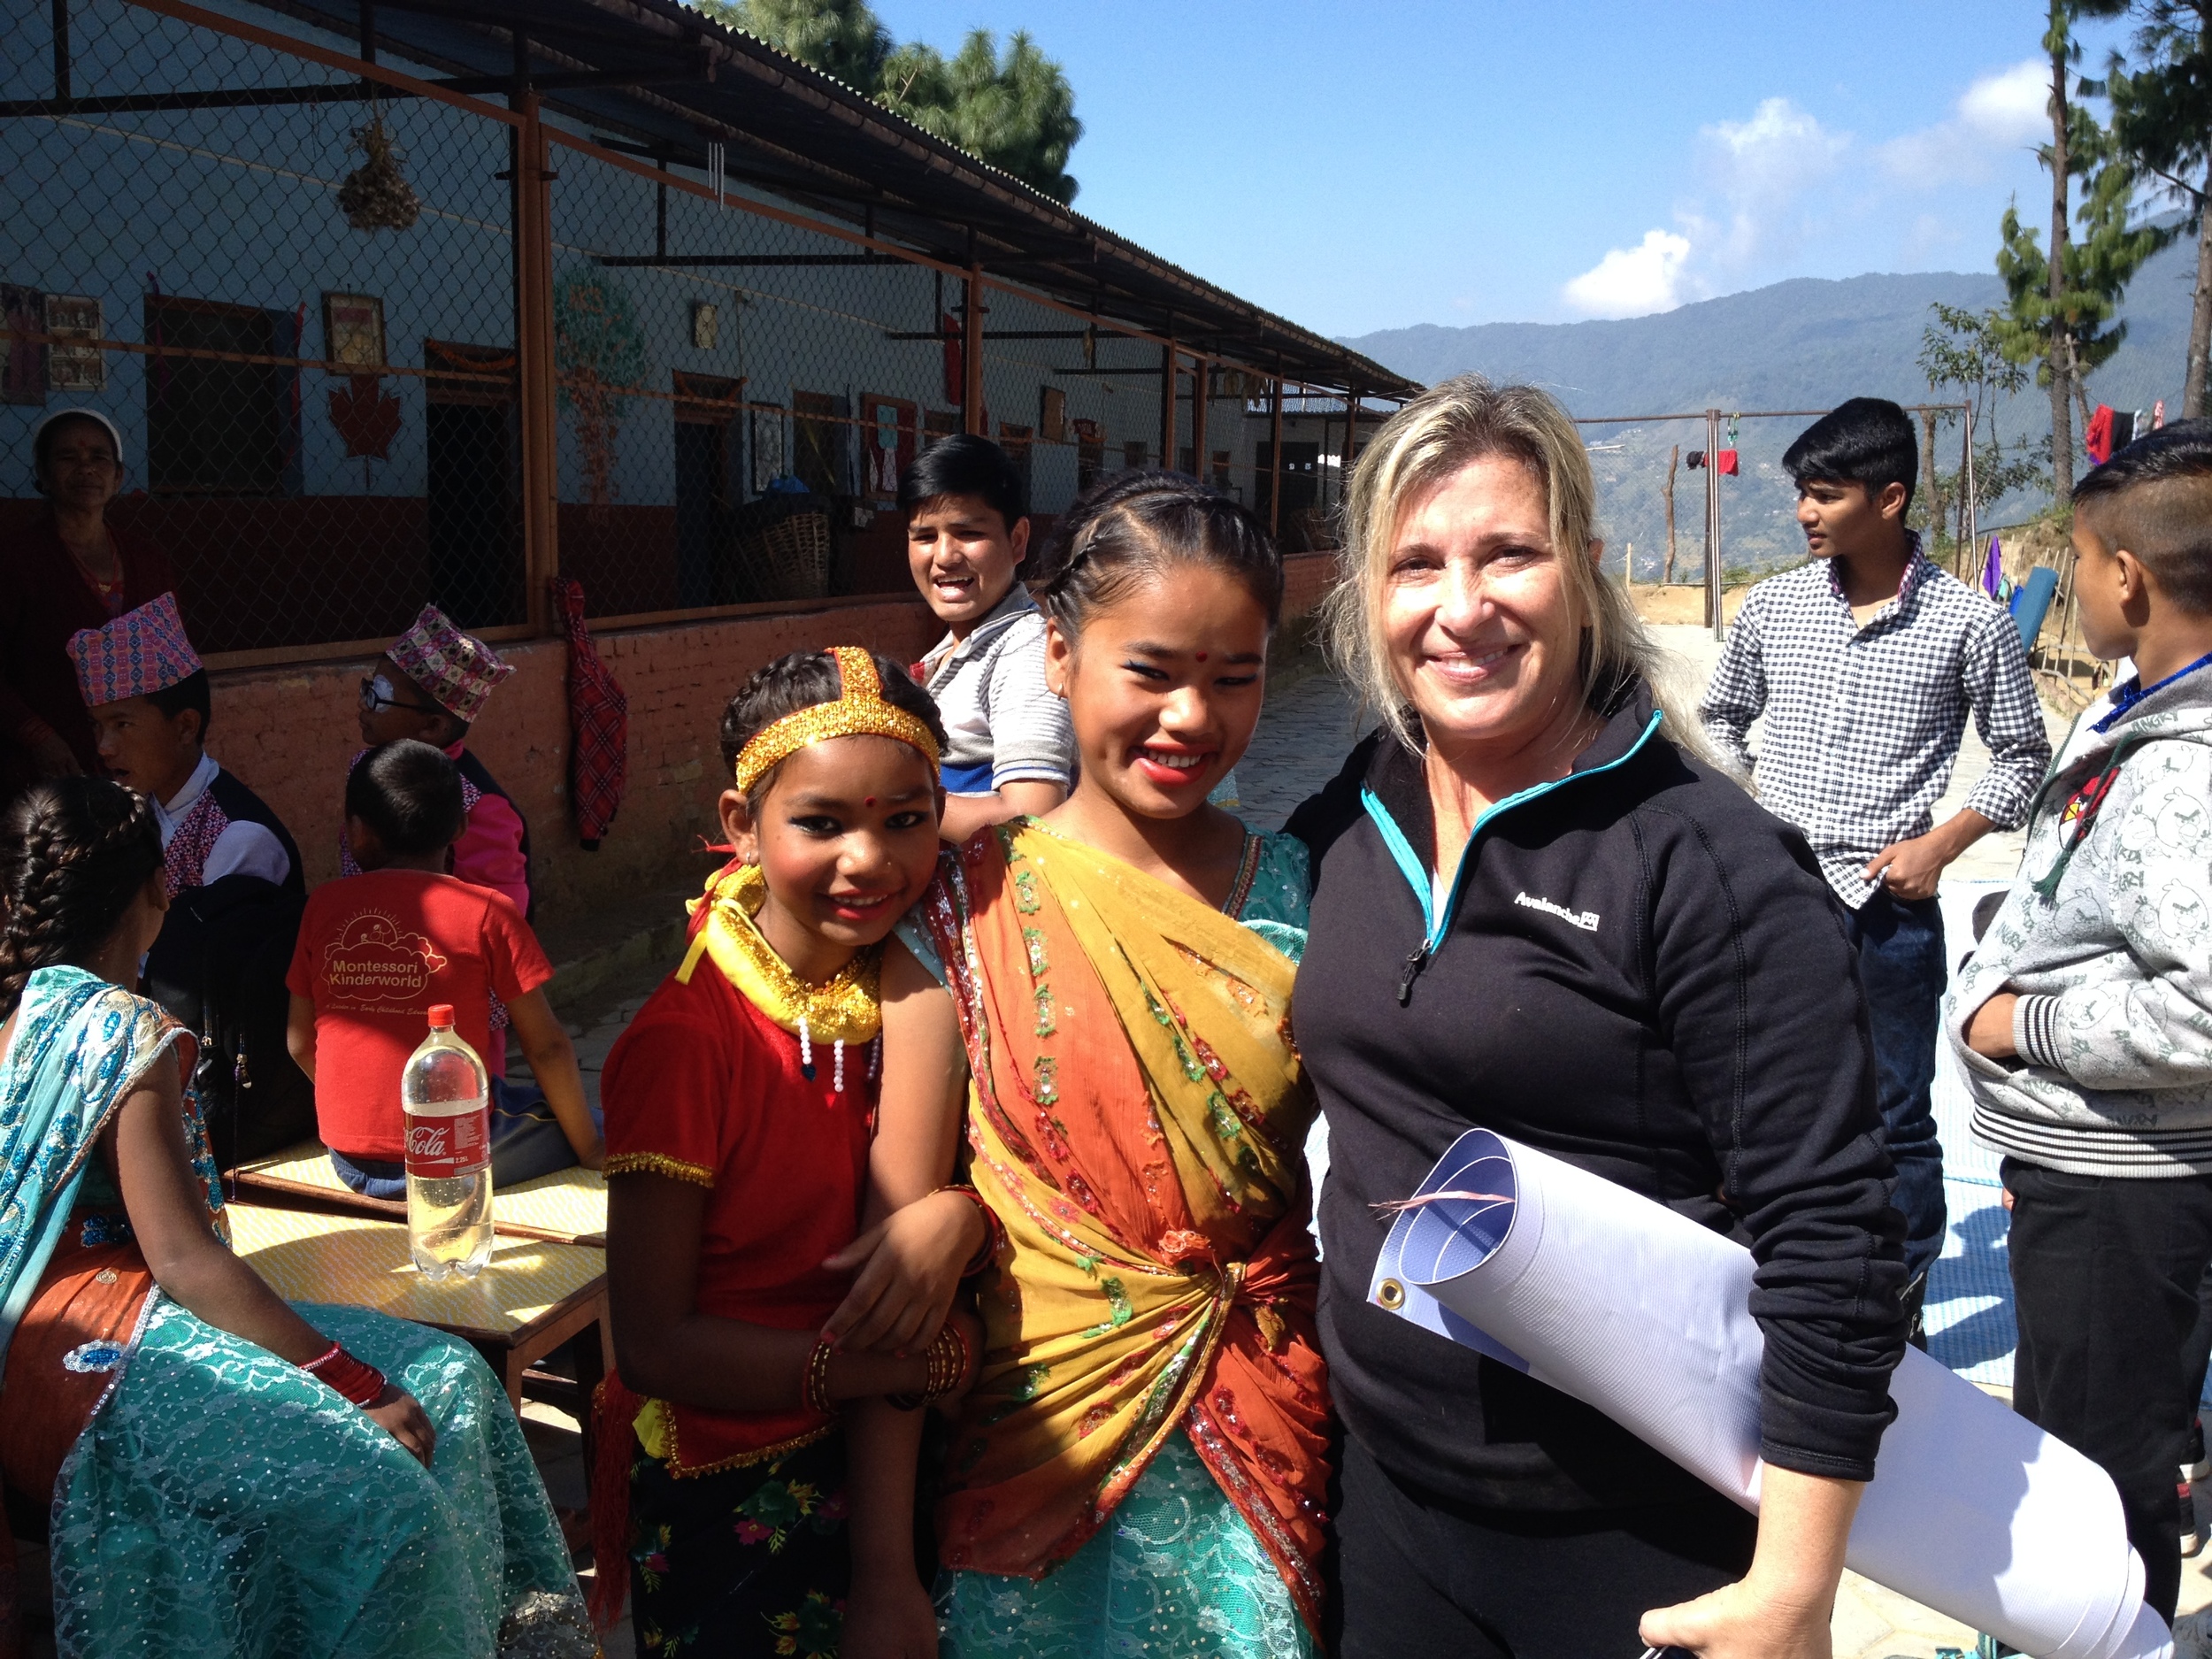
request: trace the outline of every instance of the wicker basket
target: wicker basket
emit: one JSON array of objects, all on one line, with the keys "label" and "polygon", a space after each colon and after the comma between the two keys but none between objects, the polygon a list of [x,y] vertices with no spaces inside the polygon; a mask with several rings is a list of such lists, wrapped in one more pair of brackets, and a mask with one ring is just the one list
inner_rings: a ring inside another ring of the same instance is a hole
[{"label": "wicker basket", "polygon": [[802,512],[789,515],[742,533],[736,542],[739,559],[749,587],[768,599],[802,599],[824,597],[828,593],[831,544],[829,518],[821,512]]}]

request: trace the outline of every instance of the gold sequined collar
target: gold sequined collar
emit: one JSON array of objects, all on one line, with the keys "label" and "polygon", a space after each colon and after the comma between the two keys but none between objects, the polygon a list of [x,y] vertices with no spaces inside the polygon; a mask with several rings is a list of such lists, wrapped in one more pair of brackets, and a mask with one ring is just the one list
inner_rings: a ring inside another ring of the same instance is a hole
[{"label": "gold sequined collar", "polygon": [[766,896],[765,879],[758,865],[743,865],[716,873],[701,897],[687,905],[695,916],[703,904],[710,909],[678,972],[678,981],[687,984],[702,955],[708,956],[740,993],[785,1031],[803,1036],[811,1043],[864,1044],[877,1036],[881,1025],[879,997],[880,944],[862,949],[833,979],[816,987],[800,979],[760,932],[755,918]]}]

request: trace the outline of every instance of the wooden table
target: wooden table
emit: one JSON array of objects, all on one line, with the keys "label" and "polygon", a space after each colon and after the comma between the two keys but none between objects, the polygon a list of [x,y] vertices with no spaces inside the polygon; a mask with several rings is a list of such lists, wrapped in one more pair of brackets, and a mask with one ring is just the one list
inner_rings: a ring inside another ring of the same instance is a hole
[{"label": "wooden table", "polygon": [[[242,1202],[265,1202],[277,1207],[405,1223],[404,1201],[373,1199],[355,1193],[341,1182],[320,1141],[310,1139],[266,1157],[246,1163],[229,1172],[228,1181]],[[494,1189],[495,1228],[502,1239],[528,1239],[603,1247],[607,1210],[603,1174],[573,1166],[504,1190]]]},{"label": "wooden table", "polygon": [[380,1217],[322,1213],[235,1202],[227,1208],[235,1250],[286,1300],[334,1302],[362,1307],[446,1331],[476,1346],[502,1378],[511,1403],[519,1413],[525,1375],[531,1364],[595,1323],[600,1330],[595,1366],[579,1363],[580,1417],[588,1429],[590,1395],[612,1358],[608,1324],[604,1250],[592,1246],[510,1235],[501,1224],[490,1261],[474,1279],[427,1280],[411,1263],[405,1226]]}]

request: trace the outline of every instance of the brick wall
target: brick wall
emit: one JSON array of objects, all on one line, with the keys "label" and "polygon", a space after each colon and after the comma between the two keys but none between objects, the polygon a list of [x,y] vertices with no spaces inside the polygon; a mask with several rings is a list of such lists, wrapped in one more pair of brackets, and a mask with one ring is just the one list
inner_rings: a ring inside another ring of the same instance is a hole
[{"label": "brick wall", "polygon": [[[894,600],[603,633],[595,642],[629,696],[630,786],[618,818],[596,853],[581,849],[567,816],[566,643],[544,640],[501,648],[518,671],[495,694],[470,744],[516,800],[532,826],[540,927],[557,929],[684,879],[703,864],[695,853],[700,835],[717,840],[711,808],[722,787],[716,731],[726,699],[752,670],[789,650],[859,641],[904,662],[917,659],[941,631],[919,602]],[[358,747],[357,687],[371,658],[290,667],[223,671],[216,675],[210,750],[269,803],[300,841],[310,886],[334,876],[345,770]],[[1332,565],[1327,556],[1296,556],[1286,561],[1286,619],[1304,613],[1325,590]]]}]

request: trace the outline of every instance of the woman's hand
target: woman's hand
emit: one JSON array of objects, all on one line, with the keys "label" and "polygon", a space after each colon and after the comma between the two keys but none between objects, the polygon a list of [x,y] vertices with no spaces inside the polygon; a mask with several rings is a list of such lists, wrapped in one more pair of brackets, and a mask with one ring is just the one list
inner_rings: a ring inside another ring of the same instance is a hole
[{"label": "woman's hand", "polygon": [[1640,1624],[1640,1636],[1649,1647],[1686,1648],[1704,1659],[1832,1659],[1831,1624],[1847,1543],[1864,1484],[1828,1477],[1809,1475],[1770,1463],[1763,1469],[1758,1540],[1751,1570],[1742,1580],[1690,1601],[1647,1612]]},{"label": "woman's hand", "polygon": [[851,1290],[824,1327],[824,1333],[840,1348],[905,1355],[922,1352],[941,1327],[965,1265],[983,1243],[985,1233],[980,1210],[974,1199],[956,1191],[941,1191],[906,1205],[826,1261],[825,1267],[834,1271],[861,1271]]},{"label": "woman's hand", "polygon": [[870,1571],[856,1560],[838,1647],[844,1659],[933,1659],[938,1651],[938,1628],[934,1605],[913,1571],[910,1556],[908,1562]]},{"label": "woman's hand", "polygon": [[1688,1602],[1647,1613],[1640,1625],[1640,1640],[1663,1650],[1671,1647],[1687,1650],[1704,1659],[1832,1659],[1831,1626],[1832,1599],[1819,1604],[1786,1601],[1763,1589],[1755,1581],[1755,1574]]},{"label": "woman's hand", "polygon": [[436,1432],[419,1403],[412,1395],[388,1382],[376,1402],[362,1409],[367,1416],[384,1428],[427,1469],[432,1464]]}]

